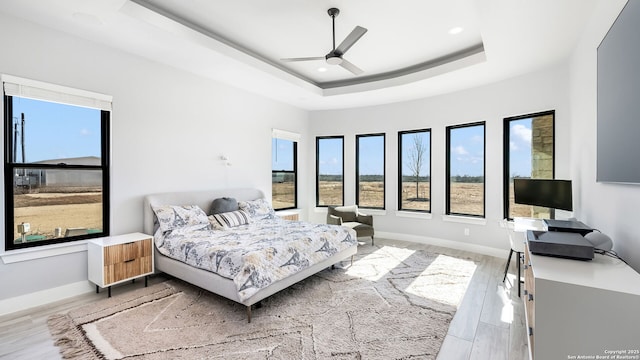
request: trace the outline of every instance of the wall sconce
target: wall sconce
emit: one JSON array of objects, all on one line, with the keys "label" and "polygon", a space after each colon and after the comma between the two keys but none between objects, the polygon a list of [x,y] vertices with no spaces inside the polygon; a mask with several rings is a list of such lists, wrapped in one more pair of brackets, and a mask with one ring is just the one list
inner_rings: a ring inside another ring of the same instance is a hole
[{"label": "wall sconce", "polygon": [[227,166],[232,166],[232,163],[228,156],[224,155],[222,155],[221,154],[220,159],[225,162],[223,163]]}]

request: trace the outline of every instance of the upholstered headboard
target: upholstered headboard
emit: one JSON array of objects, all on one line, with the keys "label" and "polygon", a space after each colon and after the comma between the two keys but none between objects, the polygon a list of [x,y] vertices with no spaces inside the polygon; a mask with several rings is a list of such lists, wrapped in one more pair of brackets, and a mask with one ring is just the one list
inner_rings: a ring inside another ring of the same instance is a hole
[{"label": "upholstered headboard", "polygon": [[156,206],[163,205],[197,205],[208,213],[212,202],[215,198],[228,197],[234,198],[240,201],[246,201],[264,198],[264,193],[258,189],[250,189],[225,189],[185,192],[175,192],[161,193],[146,195],[144,199],[143,217],[144,225],[144,233],[153,235],[155,215],[151,207],[152,205]]}]

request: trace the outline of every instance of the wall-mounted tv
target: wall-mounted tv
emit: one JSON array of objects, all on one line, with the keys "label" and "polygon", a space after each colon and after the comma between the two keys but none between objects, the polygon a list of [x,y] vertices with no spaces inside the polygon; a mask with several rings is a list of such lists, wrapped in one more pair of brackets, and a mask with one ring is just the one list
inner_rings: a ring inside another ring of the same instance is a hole
[{"label": "wall-mounted tv", "polygon": [[640,89],[640,42],[638,38],[640,31],[640,1],[628,1],[599,46],[597,52],[597,163],[596,182],[640,183],[640,166],[638,166],[638,153],[640,153],[640,142],[638,138],[640,131],[640,103],[639,99]]},{"label": "wall-mounted tv", "polygon": [[572,211],[572,185],[570,180],[542,179],[522,179],[516,178],[514,181],[514,199],[515,203],[520,204],[531,205]]}]

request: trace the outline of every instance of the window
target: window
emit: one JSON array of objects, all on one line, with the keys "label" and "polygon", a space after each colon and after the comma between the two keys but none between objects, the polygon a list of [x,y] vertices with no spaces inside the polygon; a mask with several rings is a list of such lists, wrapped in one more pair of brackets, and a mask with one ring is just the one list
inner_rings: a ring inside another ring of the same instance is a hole
[{"label": "window", "polygon": [[279,210],[297,208],[297,142],[292,140],[282,139],[275,136],[272,140],[272,204],[274,209]]},{"label": "window", "polygon": [[554,164],[555,160],[554,143],[554,128],[555,110],[540,113],[504,118],[504,193],[504,218],[525,217],[552,218],[552,209],[514,203],[513,178],[554,179]]},{"label": "window", "polygon": [[485,213],[485,126],[484,122],[446,127],[446,150],[447,154],[446,173],[447,178],[446,185],[446,214],[484,217]]},{"label": "window", "polygon": [[3,75],[5,152],[4,171],[5,214],[5,249],[10,250],[109,235],[109,128],[111,101],[107,96]]},{"label": "window", "polygon": [[422,130],[404,131],[398,133],[398,152],[399,156],[398,161],[399,167],[398,172],[399,176],[398,185],[398,210],[404,210],[426,212],[431,212],[431,202],[430,204],[431,191],[430,173],[431,169],[431,132],[429,128]]},{"label": "window", "polygon": [[385,209],[385,134],[368,134],[366,135],[356,135],[356,173],[357,183],[356,202],[359,207],[378,209]]},{"label": "window", "polygon": [[340,206],[344,204],[344,138],[341,135],[332,137],[316,137],[316,206],[323,206],[336,205]]}]

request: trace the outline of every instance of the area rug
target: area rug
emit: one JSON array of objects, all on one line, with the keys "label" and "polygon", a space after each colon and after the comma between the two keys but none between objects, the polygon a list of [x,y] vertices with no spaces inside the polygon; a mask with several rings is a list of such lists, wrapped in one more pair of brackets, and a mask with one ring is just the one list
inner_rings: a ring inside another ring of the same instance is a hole
[{"label": "area rug", "polygon": [[253,310],[252,323],[247,322],[246,307],[175,279],[120,294],[50,318],[47,324],[64,358],[101,359],[365,359],[435,359],[445,336],[451,320],[476,268],[476,263],[471,259],[464,259],[412,249],[389,246],[361,246],[353,262],[347,261],[336,264],[336,269],[327,269],[262,301],[262,306]]}]

